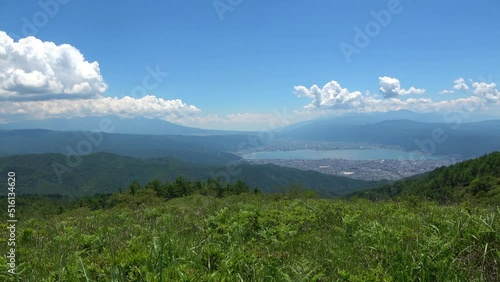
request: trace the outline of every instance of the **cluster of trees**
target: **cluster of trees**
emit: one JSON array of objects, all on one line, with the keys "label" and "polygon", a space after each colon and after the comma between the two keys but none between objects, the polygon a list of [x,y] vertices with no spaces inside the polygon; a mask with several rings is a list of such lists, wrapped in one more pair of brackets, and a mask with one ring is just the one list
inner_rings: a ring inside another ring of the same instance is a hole
[{"label": "cluster of trees", "polygon": [[211,195],[218,197],[222,197],[226,195],[236,195],[250,191],[250,187],[243,181],[239,180],[234,183],[227,183],[220,178],[216,179],[209,178],[207,181],[200,181],[198,180],[193,182],[187,179],[182,176],[178,176],[174,182],[167,181],[163,183],[159,179],[154,179],[148,182],[145,186],[141,186],[137,181],[132,182],[128,188],[128,192],[133,195],[142,189],[150,189],[156,192],[157,196],[169,199],[187,196],[192,194]]},{"label": "cluster of trees", "polygon": [[[234,183],[227,183],[220,178],[216,179],[209,178],[207,181],[191,181],[182,176],[178,176],[175,181],[168,181],[162,182],[157,179],[153,179],[143,186],[139,182],[134,181],[125,189],[120,189],[120,193],[110,194],[99,194],[92,196],[83,197],[76,200],[76,206],[83,207],[88,207],[92,209],[109,208],[116,204],[117,198],[125,200],[125,198],[129,199],[136,198],[137,202],[142,202],[145,195],[153,195],[160,198],[169,199],[183,197],[195,194],[218,197],[223,197],[229,195],[237,195],[250,192],[250,187],[244,181],[239,180]],[[252,190],[255,194],[261,192],[256,188]]]},{"label": "cluster of trees", "polygon": [[[151,200],[172,199],[196,194],[217,197],[222,197],[232,195],[238,195],[244,193],[260,193],[260,190],[256,188],[251,189],[244,181],[239,180],[234,183],[228,183],[220,179],[209,179],[206,181],[190,181],[182,176],[178,176],[175,181],[168,181],[162,182],[156,178],[150,181],[145,185],[141,185],[137,181],[133,181],[128,187],[118,192],[111,194],[99,194],[77,198],[64,197],[64,196],[57,194],[42,195],[28,194],[18,197],[16,203],[19,208],[18,216],[24,218],[36,214],[41,217],[49,217],[75,208],[86,207],[92,210],[112,208],[119,203],[130,203],[135,204],[146,203]],[[0,209],[2,206],[6,210],[7,201],[4,196],[0,196],[0,200],[5,198],[5,201],[0,201]]]}]

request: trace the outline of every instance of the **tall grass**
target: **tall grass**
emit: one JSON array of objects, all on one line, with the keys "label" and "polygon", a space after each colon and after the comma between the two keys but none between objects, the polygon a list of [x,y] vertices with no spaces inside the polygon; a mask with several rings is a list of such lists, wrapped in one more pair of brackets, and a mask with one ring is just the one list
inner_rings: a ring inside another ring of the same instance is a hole
[{"label": "tall grass", "polygon": [[[112,209],[92,211],[86,208],[73,209],[51,217],[38,217],[34,215],[19,222],[18,237],[18,274],[14,278],[6,273],[6,259],[2,256],[0,279],[7,281],[99,281],[499,281],[499,207],[477,207],[441,206],[431,203],[381,202],[375,203],[364,200],[289,199],[277,196],[244,194],[222,198],[193,196],[165,201],[155,198],[141,203],[126,200]],[[7,229],[2,225],[1,242],[6,247]]]}]

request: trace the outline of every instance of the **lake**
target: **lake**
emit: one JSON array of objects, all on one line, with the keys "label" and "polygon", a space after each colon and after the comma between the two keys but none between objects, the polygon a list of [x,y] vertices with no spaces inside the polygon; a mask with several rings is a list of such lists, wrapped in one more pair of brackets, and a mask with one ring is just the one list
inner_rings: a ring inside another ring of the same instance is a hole
[{"label": "lake", "polygon": [[409,152],[395,149],[379,148],[369,148],[365,149],[348,149],[326,150],[303,150],[281,151],[269,151],[255,152],[242,155],[242,158],[250,160],[281,159],[296,159],[309,160],[332,159],[361,160],[383,160],[381,159],[390,160],[436,160],[440,159],[439,157],[425,154],[418,152]]}]

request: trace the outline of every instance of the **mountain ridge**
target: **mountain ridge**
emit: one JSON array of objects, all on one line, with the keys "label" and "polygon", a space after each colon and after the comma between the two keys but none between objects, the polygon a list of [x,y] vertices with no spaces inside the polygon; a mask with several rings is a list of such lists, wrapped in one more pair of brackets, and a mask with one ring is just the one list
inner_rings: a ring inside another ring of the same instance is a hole
[{"label": "mountain ridge", "polygon": [[88,117],[56,118],[41,120],[31,120],[0,124],[0,129],[8,130],[29,129],[42,129],[56,131],[92,131],[98,129],[101,122],[104,120],[112,125],[113,131],[108,133],[128,134],[155,135],[214,135],[233,134],[244,133],[241,131],[227,130],[229,131],[204,129],[186,126],[159,119],[139,118],[122,118],[115,116],[86,116]]},{"label": "mountain ridge", "polygon": [[388,120],[367,124],[338,124],[327,121],[322,121],[310,123],[301,127],[294,127],[290,130],[285,130],[280,136],[297,139],[339,142],[359,142],[401,147],[410,151],[418,150],[426,153],[459,156],[466,158],[476,157],[493,151],[500,150],[500,120],[490,120],[471,123],[427,123],[404,119]]}]

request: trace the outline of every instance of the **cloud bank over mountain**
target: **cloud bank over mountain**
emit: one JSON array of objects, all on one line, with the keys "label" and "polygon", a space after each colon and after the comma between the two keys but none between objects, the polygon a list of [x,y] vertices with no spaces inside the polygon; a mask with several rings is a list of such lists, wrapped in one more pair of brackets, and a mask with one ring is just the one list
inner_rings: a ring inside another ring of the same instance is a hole
[{"label": "cloud bank over mountain", "polygon": [[57,45],[52,42],[44,42],[34,37],[23,38],[16,42],[4,32],[0,31],[0,120],[9,121],[20,119],[60,117],[116,115],[126,117],[138,117],[159,118],[167,120],[180,118],[199,113],[200,109],[193,105],[189,105],[178,99],[168,100],[151,95],[135,98],[127,96],[123,97],[107,97],[105,93],[108,87],[100,71],[99,62],[87,62],[82,53],[76,48],[68,44]]},{"label": "cloud bank over mountain", "polygon": [[[459,110],[471,112],[479,110],[498,109],[500,104],[500,92],[495,83],[489,82],[467,80],[461,77],[453,81],[453,86],[440,92],[442,94],[461,93],[462,97],[442,95],[443,99],[434,100],[428,91],[420,86],[414,86],[406,81],[401,82],[398,78],[384,75],[378,77],[378,93],[372,89],[364,90],[348,89],[335,80],[328,81],[321,87],[315,84],[311,86],[297,85],[292,88],[296,97],[311,100],[302,109],[289,111],[285,122],[281,115],[277,116],[273,113],[245,111],[222,114],[214,113],[201,114],[201,110],[197,106],[188,104],[180,99],[167,99],[146,93],[142,97],[118,96],[107,96],[108,85],[105,81],[97,61],[89,62],[77,48],[68,44],[59,45],[30,36],[16,41],[4,32],[0,30],[0,122],[4,123],[22,120],[112,115],[129,118],[139,117],[156,118],[191,126],[222,129],[226,128],[254,130],[275,127],[324,115],[352,112],[382,112],[402,110],[409,110],[419,112],[443,112]],[[376,79],[373,78],[374,89]]]},{"label": "cloud bank over mountain", "polygon": [[300,85],[294,87],[294,92],[297,97],[311,99],[310,103],[304,106],[304,111],[317,112],[384,112],[398,110],[409,110],[419,112],[444,112],[460,110],[465,111],[487,110],[499,106],[500,97],[500,93],[495,83],[473,82],[471,86],[468,86],[464,79],[460,78],[454,81],[453,90],[446,90],[440,93],[445,94],[452,93],[456,90],[460,90],[468,94],[469,96],[452,99],[437,101],[429,97],[422,97],[416,98],[411,96],[416,95],[423,96],[427,91],[421,88],[411,87],[407,89],[402,88],[400,80],[396,78],[385,76],[379,78],[380,89],[379,87],[380,95],[371,93],[367,90],[365,95],[358,91],[351,91],[341,86],[339,82],[334,80],[327,83],[321,88],[316,85],[308,87]]},{"label": "cloud bank over mountain", "polygon": [[395,78],[385,76],[383,77],[379,77],[379,82],[381,86],[379,89],[385,98],[393,98],[406,95],[415,94],[423,94],[427,91],[424,89],[418,89],[414,87],[410,87],[409,89],[403,89],[399,80]]}]

